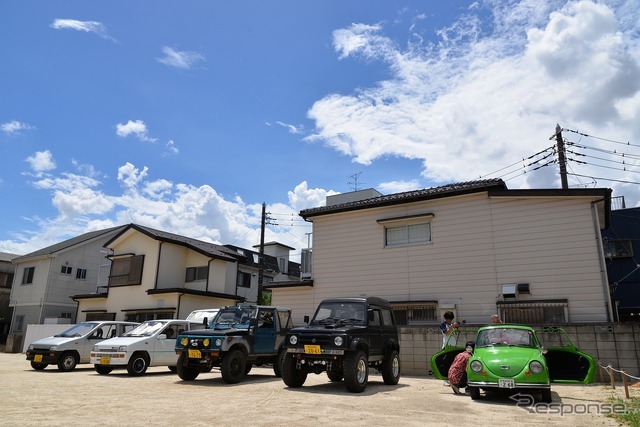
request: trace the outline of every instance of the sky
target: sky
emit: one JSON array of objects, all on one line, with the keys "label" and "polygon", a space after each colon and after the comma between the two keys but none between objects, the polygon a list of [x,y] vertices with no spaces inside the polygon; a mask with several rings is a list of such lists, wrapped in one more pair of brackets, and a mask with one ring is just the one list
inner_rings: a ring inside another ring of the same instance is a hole
[{"label": "sky", "polygon": [[502,178],[510,189],[561,188],[556,142],[556,125],[560,126],[566,149],[569,188],[613,188],[613,197],[623,196],[627,207],[640,206],[640,0],[580,1],[502,0],[437,2],[420,0],[124,1],[43,0],[0,3],[0,200],[0,251],[22,255],[89,231],[133,223],[210,242],[251,248],[259,243],[262,203],[268,213],[265,242],[277,241],[293,247],[292,261],[312,242],[312,226],[298,215],[301,210],[324,205],[327,195],[371,188],[387,194],[481,179]]}]

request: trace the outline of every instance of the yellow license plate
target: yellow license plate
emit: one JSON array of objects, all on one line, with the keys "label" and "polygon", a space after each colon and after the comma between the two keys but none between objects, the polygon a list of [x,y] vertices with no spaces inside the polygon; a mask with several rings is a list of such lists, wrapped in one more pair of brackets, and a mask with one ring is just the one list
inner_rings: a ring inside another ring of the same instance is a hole
[{"label": "yellow license plate", "polygon": [[201,351],[200,350],[190,349],[189,348],[188,353],[189,358],[196,358],[198,359],[202,357],[201,355]]},{"label": "yellow license plate", "polygon": [[101,356],[100,359],[100,364],[102,365],[106,365],[110,364],[110,361],[111,357],[109,356]]},{"label": "yellow license plate", "polygon": [[308,354],[321,354],[321,347],[318,345],[305,345],[304,348],[304,352]]},{"label": "yellow license plate", "polygon": [[43,361],[43,355],[41,355],[37,354],[39,355],[34,355],[34,362],[38,363]]}]

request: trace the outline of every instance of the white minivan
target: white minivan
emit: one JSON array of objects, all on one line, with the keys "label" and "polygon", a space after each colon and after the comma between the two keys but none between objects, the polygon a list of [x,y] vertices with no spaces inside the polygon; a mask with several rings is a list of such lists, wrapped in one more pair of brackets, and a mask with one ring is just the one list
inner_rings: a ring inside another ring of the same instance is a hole
[{"label": "white minivan", "polygon": [[135,376],[144,374],[148,367],[159,366],[168,366],[170,370],[175,371],[178,357],[175,352],[175,341],[179,334],[186,330],[201,329],[203,325],[197,321],[169,319],[147,320],[135,328],[117,338],[106,340],[94,346],[92,350],[90,363],[94,364],[95,371],[103,375],[110,373],[115,368],[126,368],[129,374]]},{"label": "white minivan", "polygon": [[139,325],[140,323],[120,321],[87,321],[75,325],[64,331],[51,337],[40,339],[30,344],[26,352],[26,359],[31,361],[31,367],[36,370],[43,370],[50,364],[57,364],[58,369],[62,371],[72,371],[80,363],[89,363],[91,349],[98,343],[112,337],[117,337]]}]

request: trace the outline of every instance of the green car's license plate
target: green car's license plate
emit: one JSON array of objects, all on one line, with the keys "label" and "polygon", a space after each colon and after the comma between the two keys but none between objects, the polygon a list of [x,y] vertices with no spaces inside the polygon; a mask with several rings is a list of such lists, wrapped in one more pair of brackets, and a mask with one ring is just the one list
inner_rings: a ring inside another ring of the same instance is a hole
[{"label": "green car's license plate", "polygon": [[498,383],[499,388],[515,388],[515,381],[512,379],[500,379],[499,378]]}]

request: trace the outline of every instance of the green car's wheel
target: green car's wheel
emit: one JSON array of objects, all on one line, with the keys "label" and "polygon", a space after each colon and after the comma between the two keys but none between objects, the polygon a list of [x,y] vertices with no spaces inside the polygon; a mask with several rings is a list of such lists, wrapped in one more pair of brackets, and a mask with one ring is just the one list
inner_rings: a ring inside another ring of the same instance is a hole
[{"label": "green car's wheel", "polygon": [[542,391],[541,389],[541,394],[542,402],[547,403],[552,403],[552,397],[551,390],[549,389],[543,389]]},{"label": "green car's wheel", "polygon": [[467,387],[467,389],[472,400],[476,400],[480,398],[480,389],[477,387]]}]

